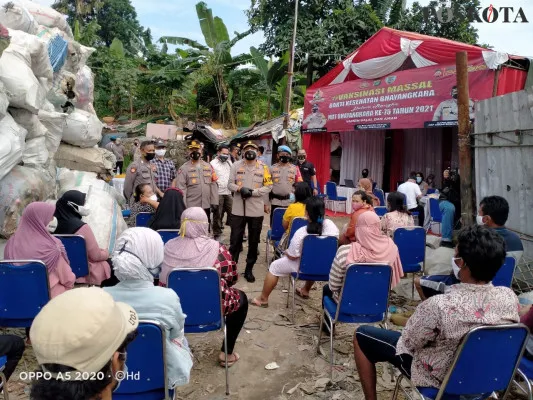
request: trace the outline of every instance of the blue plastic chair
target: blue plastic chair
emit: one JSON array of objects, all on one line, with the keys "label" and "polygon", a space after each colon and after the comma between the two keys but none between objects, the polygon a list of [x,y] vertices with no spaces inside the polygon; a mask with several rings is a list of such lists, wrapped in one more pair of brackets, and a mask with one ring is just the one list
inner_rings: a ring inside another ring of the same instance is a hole
[{"label": "blue plastic chair", "polygon": [[[528,395],[528,400],[533,400],[533,389],[531,381],[533,380],[533,360],[528,359],[524,356],[521,360],[517,371],[517,375],[515,377],[514,384],[526,394]],[[521,378],[524,382],[525,388],[520,384],[516,378]]]},{"label": "blue plastic chair", "polygon": [[337,209],[335,202],[339,202],[344,203],[345,207],[346,205],[347,199],[346,197],[338,196],[337,193],[337,186],[335,182],[330,181],[326,183],[326,194],[327,198],[326,202],[333,202],[334,204],[334,212],[336,215]]},{"label": "blue plastic chair", "polygon": [[430,195],[436,193],[437,189],[432,188],[428,188],[427,195]]},{"label": "blue plastic chair", "polygon": [[[2,356],[1,358],[0,356],[0,390],[3,390],[7,382],[7,380],[4,373],[6,362],[7,364],[7,358],[6,356]],[[9,395],[7,390],[4,390],[3,395],[4,393],[4,398],[5,400],[9,400]]]},{"label": "blue plastic chair", "polygon": [[165,244],[169,241],[178,237],[180,233],[179,229],[161,229],[157,231]]},{"label": "blue plastic chair", "polygon": [[360,324],[365,323],[379,323],[387,320],[389,298],[392,275],[392,269],[389,265],[383,264],[365,263],[367,264],[352,264],[347,267],[345,279],[341,289],[338,303],[328,297],[323,297],[323,311],[319,328],[317,352],[319,352],[323,322],[329,328],[330,336],[330,378],[332,378],[334,361],[333,341],[335,324],[339,322]]},{"label": "blue plastic chair", "polygon": [[145,212],[141,212],[136,215],[136,227],[147,227],[148,225],[149,220],[151,219],[154,214]]},{"label": "blue plastic chair", "polygon": [[226,394],[229,395],[229,377],[227,361],[228,357],[227,344],[227,338],[225,320],[222,310],[222,306],[220,276],[217,270],[211,267],[205,267],[194,269],[178,269],[174,270],[170,273],[168,278],[167,287],[175,291],[179,296],[183,312],[187,315],[184,328],[186,333],[202,333],[219,330],[223,330],[224,336],[226,363]]},{"label": "blue plastic chair", "polygon": [[[431,198],[429,199],[430,211],[430,223],[428,226],[428,230],[431,226],[431,224],[435,223],[442,224],[442,214],[439,207],[439,200]],[[439,231],[440,233],[440,228]]]},{"label": "blue plastic chair", "polygon": [[513,257],[507,256],[503,265],[498,271],[495,276],[492,282],[494,286],[500,286],[511,287],[515,269],[516,265],[516,259]]},{"label": "blue plastic chair", "polygon": [[380,202],[380,206],[386,206],[385,201],[385,196],[383,190],[378,188],[374,188],[376,189],[373,189],[373,194],[378,198]]},{"label": "blue plastic chair", "polygon": [[298,272],[292,273],[289,278],[289,290],[287,296],[287,308],[289,304],[290,285],[292,285],[292,322],[295,323],[295,299],[296,283],[298,280],[315,281],[328,281],[330,270],[338,248],[338,239],[333,236],[327,236],[309,235],[304,238],[302,246],[302,250],[300,259]]},{"label": "blue plastic chair", "polygon": [[265,252],[267,263],[269,259],[269,250],[271,246],[274,246],[275,242],[279,241],[282,238],[284,231],[282,224],[284,214],[287,208],[277,208],[274,210],[273,217],[272,226],[270,230],[269,229],[267,233],[266,246],[266,250]]},{"label": "blue plastic chair", "polygon": [[387,212],[387,207],[383,206],[377,206],[379,207],[375,207],[374,209],[376,213],[380,218],[384,216]]},{"label": "blue plastic chair", "polygon": [[166,366],[165,352],[166,342],[166,334],[164,326],[160,322],[147,320],[140,320],[135,340],[127,347],[127,355],[128,377],[121,381],[120,387],[112,395],[113,400],[169,400],[173,397],[169,394]]},{"label": "blue plastic chair", "polygon": [[318,195],[316,195],[320,198],[324,198],[323,199],[327,198],[327,195],[323,193],[323,192],[322,188],[319,182],[317,180],[317,184],[318,188],[317,186]]},{"label": "blue plastic chair", "polygon": [[[478,395],[482,398],[486,398],[493,392],[504,392],[502,399],[506,398],[514,376],[524,351],[529,330],[524,324],[510,324],[506,325],[484,326],[474,328],[467,333],[456,351],[454,359],[444,379],[440,388],[420,387],[416,388],[421,399],[426,398],[438,400],[442,399],[459,400],[460,396],[473,396]],[[395,390],[392,399],[396,399],[400,389],[406,393],[401,384],[402,380],[407,378],[401,374],[397,381]]]},{"label": "blue plastic chair", "polygon": [[297,217],[292,220],[290,227],[289,235],[289,239],[287,243],[287,249],[289,244],[297,230],[303,227],[308,225],[308,221],[306,218],[302,217]]},{"label": "blue plastic chair", "polygon": [[412,290],[412,296],[414,299],[414,281],[415,273],[420,272],[425,270],[425,259],[426,233],[425,229],[421,227],[403,227],[395,229],[393,236],[393,240],[398,248],[404,274],[405,273],[413,273]]},{"label": "blue plastic chair", "polygon": [[88,259],[86,242],[83,236],[79,235],[61,234],[53,235],[62,242],[64,246],[69,259],[69,263],[73,273],[75,274],[76,278],[87,277],[89,280],[89,284],[91,284],[90,279],[90,268]]},{"label": "blue plastic chair", "polygon": [[4,260],[0,262],[0,326],[7,327],[20,327],[29,328],[36,316],[48,302],[50,298],[50,293],[47,269],[43,262],[34,260]]}]

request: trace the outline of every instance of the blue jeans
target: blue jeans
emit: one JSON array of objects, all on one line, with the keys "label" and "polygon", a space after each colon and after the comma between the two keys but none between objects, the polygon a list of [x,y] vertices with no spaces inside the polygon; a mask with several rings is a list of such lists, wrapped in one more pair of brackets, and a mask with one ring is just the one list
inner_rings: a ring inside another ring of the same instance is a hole
[{"label": "blue jeans", "polygon": [[453,229],[454,224],[455,206],[450,202],[446,200],[440,200],[439,203],[439,208],[442,215],[441,232],[443,241],[452,241]]}]

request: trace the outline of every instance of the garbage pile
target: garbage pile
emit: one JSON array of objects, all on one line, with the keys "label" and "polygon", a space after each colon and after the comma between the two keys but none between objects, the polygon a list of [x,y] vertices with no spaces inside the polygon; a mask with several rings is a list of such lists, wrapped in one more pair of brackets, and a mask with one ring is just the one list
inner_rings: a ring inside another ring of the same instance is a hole
[{"label": "garbage pile", "polygon": [[[57,167],[65,167],[78,170],[111,173],[115,162],[114,156],[106,150],[96,146],[102,139],[102,125],[93,108],[94,92],[94,76],[86,62],[95,49],[84,46],[75,41],[71,30],[64,16],[50,7],[42,6],[29,0],[0,0],[0,212],[0,237],[7,238],[13,234],[23,209],[31,202],[57,198]],[[110,198],[101,201],[112,199],[111,194],[103,193]],[[113,197],[114,205],[118,204]]]}]

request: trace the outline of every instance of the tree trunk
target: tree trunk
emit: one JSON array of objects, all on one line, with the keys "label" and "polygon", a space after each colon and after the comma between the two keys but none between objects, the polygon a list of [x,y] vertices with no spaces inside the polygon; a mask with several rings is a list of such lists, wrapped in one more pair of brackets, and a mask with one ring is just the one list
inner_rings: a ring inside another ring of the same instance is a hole
[{"label": "tree trunk", "polygon": [[267,92],[267,120],[270,120],[271,118],[271,93],[270,88]]},{"label": "tree trunk", "polygon": [[313,82],[313,59],[312,55],[309,54],[308,56],[307,71],[307,78],[306,83],[308,89],[312,84]]}]

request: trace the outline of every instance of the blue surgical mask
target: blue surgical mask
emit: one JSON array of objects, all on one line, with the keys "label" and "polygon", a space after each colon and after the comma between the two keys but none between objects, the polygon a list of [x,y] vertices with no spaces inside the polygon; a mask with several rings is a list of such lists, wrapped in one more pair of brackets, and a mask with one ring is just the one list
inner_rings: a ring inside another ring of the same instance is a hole
[{"label": "blue surgical mask", "polygon": [[[127,379],[128,375],[128,367],[125,359],[124,363],[124,367],[122,371],[118,371],[115,374],[115,379],[116,379],[118,383],[116,387],[113,390],[113,392],[116,392],[119,388],[123,380]],[[121,379],[117,379],[121,377],[123,378]]]},{"label": "blue surgical mask", "polygon": [[290,202],[293,203],[295,202],[295,197],[294,193],[290,193],[289,198]]},{"label": "blue surgical mask", "polygon": [[419,185],[422,181],[422,178],[420,177],[416,177],[416,181]]}]

